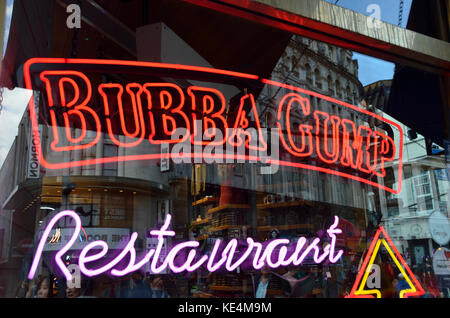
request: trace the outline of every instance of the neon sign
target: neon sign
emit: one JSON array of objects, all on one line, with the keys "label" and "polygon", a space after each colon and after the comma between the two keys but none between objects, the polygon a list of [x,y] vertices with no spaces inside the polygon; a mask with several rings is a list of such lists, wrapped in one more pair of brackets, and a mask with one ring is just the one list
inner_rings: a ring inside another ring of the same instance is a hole
[{"label": "neon sign", "polygon": [[[350,293],[346,298],[381,298],[382,294],[380,290],[372,288],[373,289],[365,289],[369,275],[376,264],[374,264],[375,259],[379,251],[381,245],[383,245],[392,259],[407,283],[409,287],[404,289],[399,292],[399,298],[407,298],[411,296],[420,296],[425,294],[424,290],[411,270],[395,246],[383,227],[381,225],[376,233],[367,253],[364,259],[363,263]],[[384,238],[380,238],[380,234],[383,234]]]},{"label": "neon sign", "polygon": [[[110,60],[47,58],[32,58],[23,65],[26,88],[42,92],[43,101],[38,114],[34,99],[30,100],[29,108],[33,128],[46,123],[49,127],[49,151],[42,151],[41,141],[38,146],[38,158],[41,164],[48,169],[56,169],[121,161],[199,158],[234,159],[312,170],[335,175],[365,183],[398,194],[401,190],[403,131],[398,124],[369,111],[333,98],[297,87],[261,78],[255,75],[202,67],[173,64]],[[276,121],[272,134],[283,152],[281,158],[268,155],[268,139],[258,113],[257,96],[264,86],[281,93],[274,97]],[[103,132],[114,144],[123,149],[133,149],[132,154],[84,159],[81,154],[72,156],[76,160],[68,161],[57,155],[68,151],[79,152],[97,145]],[[140,74],[153,79],[163,77],[186,80],[184,87],[174,83],[157,81],[120,83],[104,83],[99,80],[99,74]],[[187,80],[200,81],[237,87],[245,92],[226,98],[222,91],[207,84],[203,86],[190,84]],[[312,98],[335,106],[357,116],[339,116],[313,107]],[[397,175],[397,189],[386,186],[383,179],[386,175],[386,166],[396,159]],[[173,146],[186,143],[190,146],[188,151],[163,153],[150,150],[152,145],[167,144]],[[367,118],[372,118],[397,131],[398,138],[366,125]],[[211,148],[226,147],[226,151],[205,151]],[[245,148],[243,153],[234,152],[239,148]],[[74,137],[72,128],[76,128],[78,133]],[[357,118],[366,118],[363,122]]]},{"label": "neon sign", "polygon": [[[220,238],[216,240],[210,254],[197,255],[198,241],[188,241],[180,243],[170,248],[164,260],[160,262],[160,254],[166,237],[174,237],[176,232],[169,230],[172,215],[168,214],[164,223],[159,230],[153,230],[149,233],[157,239],[156,248],[149,249],[147,253],[138,257],[134,245],[138,236],[136,232],[132,233],[129,240],[120,253],[107,263],[100,264],[96,261],[104,260],[108,253],[108,244],[101,240],[92,242],[83,248],[78,257],[78,263],[81,273],[90,277],[100,275],[107,272],[114,276],[122,276],[138,270],[149,262],[152,273],[160,273],[168,268],[175,273],[194,271],[202,267],[213,273],[223,267],[227,271],[233,271],[242,265],[247,264],[255,269],[260,269],[266,265],[272,268],[291,265],[299,266],[310,253],[315,263],[321,263],[327,260],[332,263],[336,263],[343,254],[343,250],[336,251],[336,235],[343,232],[338,228],[339,218],[335,215],[334,223],[326,230],[331,242],[321,249],[320,238],[314,238],[308,245],[307,238],[301,237],[294,245],[287,239],[277,239],[263,244],[255,241],[249,236],[244,244],[235,239],[230,240],[225,245]],[[81,231],[81,220],[77,213],[68,209],[58,213],[50,220],[43,233],[37,247],[29,273],[27,278],[32,279],[37,271],[44,247],[53,228],[61,218],[68,217],[72,218],[75,224],[71,238],[62,249],[57,252],[54,259],[58,267],[69,282],[72,280],[72,274],[61,259],[76,241]],[[123,268],[122,264],[124,260],[128,264]]]}]

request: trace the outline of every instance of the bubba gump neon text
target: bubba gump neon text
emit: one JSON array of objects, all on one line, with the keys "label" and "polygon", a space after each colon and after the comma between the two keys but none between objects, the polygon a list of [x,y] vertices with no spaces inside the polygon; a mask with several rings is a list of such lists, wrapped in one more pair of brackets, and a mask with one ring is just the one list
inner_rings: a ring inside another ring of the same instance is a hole
[{"label": "bubba gump neon text", "polygon": [[[44,158],[42,150],[37,154],[41,164],[48,169],[57,169],[116,161],[208,156],[218,158],[236,158],[260,161],[268,149],[267,135],[262,127],[257,102],[259,89],[244,89],[232,99],[227,100],[221,90],[210,85],[182,85],[167,81],[168,77],[188,79],[206,79],[217,84],[227,82],[238,87],[254,87],[273,86],[281,93],[277,96],[274,127],[281,151],[280,157],[270,157],[265,163],[314,170],[366,183],[394,193],[401,192],[403,131],[398,124],[366,110],[330,97],[293,86],[261,78],[255,75],[202,67],[159,63],[107,60],[63,59],[35,58],[26,62],[24,69],[26,86],[37,91],[42,91],[46,107],[40,107],[40,117],[46,118],[51,132],[49,149],[55,153],[71,151],[80,151],[94,147],[98,143],[102,133],[107,134],[112,142],[122,149],[133,149],[133,154],[55,162]],[[311,102],[312,97],[331,103],[343,109],[349,109],[356,114],[356,118],[373,118],[392,130],[398,131],[396,139],[381,129],[372,127],[365,121],[357,121],[314,108]],[[98,73],[114,74],[122,72],[142,72],[153,81],[115,82],[98,82]],[[148,148],[142,145],[180,144],[188,142],[193,148],[183,153],[148,152]],[[388,164],[397,170],[397,189],[386,186],[383,181]],[[200,149],[210,147],[244,148],[248,151],[243,155],[220,151],[204,154]],[[36,106],[31,98],[30,103],[30,114],[33,126],[38,126]],[[72,128],[77,128],[78,134],[74,136]],[[163,77],[165,81],[154,81]],[[392,164],[398,158],[397,165]]]}]

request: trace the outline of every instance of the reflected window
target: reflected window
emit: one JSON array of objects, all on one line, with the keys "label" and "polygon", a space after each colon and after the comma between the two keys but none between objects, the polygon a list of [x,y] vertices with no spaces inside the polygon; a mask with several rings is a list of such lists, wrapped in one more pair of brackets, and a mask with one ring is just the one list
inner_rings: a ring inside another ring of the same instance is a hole
[{"label": "reflected window", "polygon": [[351,103],[353,102],[353,97],[351,93],[351,90],[349,85],[347,85],[346,88],[346,100]]},{"label": "reflected window", "polygon": [[341,86],[338,80],[336,80],[335,83],[335,93],[338,98],[342,98],[342,95]]},{"label": "reflected window", "polygon": [[[117,176],[118,166],[118,162],[111,162],[107,163],[103,163],[103,175],[106,176]],[[117,146],[113,144],[109,144],[105,143],[103,146],[104,157],[116,157],[118,154],[118,148]]]},{"label": "reflected window", "polygon": [[414,192],[417,202],[417,210],[420,212],[426,211],[430,211],[434,209],[433,202],[432,189],[430,179],[430,174],[431,173],[427,172],[420,175],[413,177],[413,186]]},{"label": "reflected window", "polygon": [[328,75],[327,80],[329,94],[332,96],[335,96],[336,95],[336,91],[334,86],[333,83],[331,76],[332,75]]},{"label": "reflected window", "polygon": [[318,68],[316,68],[314,72],[314,83],[315,87],[320,88],[318,89],[322,89],[322,85],[321,76],[320,72]]},{"label": "reflected window", "polygon": [[312,79],[312,73],[311,68],[309,64],[306,64],[305,67],[305,77],[307,84],[312,84],[313,80]]}]

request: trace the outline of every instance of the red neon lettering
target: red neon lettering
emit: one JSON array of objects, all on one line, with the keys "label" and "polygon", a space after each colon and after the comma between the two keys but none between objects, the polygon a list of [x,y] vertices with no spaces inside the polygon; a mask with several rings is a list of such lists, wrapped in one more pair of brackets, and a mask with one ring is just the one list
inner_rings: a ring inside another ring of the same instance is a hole
[{"label": "red neon lettering", "polygon": [[[192,106],[193,130],[191,138],[191,143],[199,145],[221,145],[226,142],[228,135],[228,127],[227,122],[223,114],[226,107],[226,102],[222,93],[216,89],[196,86],[190,86],[187,91],[191,98]],[[198,129],[196,124],[197,118],[197,113],[201,114],[202,125],[205,136],[215,141],[203,141],[202,137],[200,141],[196,140]],[[217,128],[224,133],[222,140],[216,141]]]},{"label": "red neon lettering", "polygon": [[[314,117],[316,121],[316,149],[318,157],[324,162],[329,164],[333,164],[338,160],[340,148],[339,147],[339,132],[340,118],[336,116],[330,116],[326,113],[321,111],[314,111]],[[330,137],[332,141],[332,149],[330,153],[329,149],[329,141]],[[331,120],[331,137],[329,134],[329,123]]]},{"label": "red neon lettering", "polygon": [[[113,141],[120,147],[135,147],[148,137],[151,144],[177,143],[189,140],[193,143],[208,147],[211,143],[194,139],[199,133],[189,117],[192,112],[193,122],[200,121],[206,137],[215,138],[212,142],[222,146],[226,141],[233,147],[245,146],[250,150],[266,150],[267,144],[263,137],[254,95],[245,93],[232,115],[223,113],[227,102],[219,90],[206,87],[193,86],[187,89],[191,104],[185,102],[185,94],[179,86],[171,83],[130,83],[124,86],[117,84],[102,84],[93,90],[91,82],[83,72],[76,70],[67,70],[71,67],[90,70],[93,65],[111,66],[114,72],[124,72],[122,66],[144,74],[155,72],[158,76],[166,72],[178,77],[194,79],[211,77],[213,81],[234,85],[243,81],[249,82],[248,88],[262,84],[284,89],[286,93],[279,102],[276,119],[276,124],[279,131],[279,140],[286,152],[292,155],[289,160],[271,158],[267,163],[312,170],[335,175],[372,185],[393,193],[401,192],[402,170],[402,130],[399,125],[381,116],[342,101],[294,86],[260,78],[254,75],[222,70],[184,65],[130,61],[48,58],[35,58],[27,61],[24,66],[24,76],[27,89],[38,89],[41,80],[46,90],[48,108],[41,108],[42,115],[49,118],[53,139],[50,146],[53,151],[72,151],[94,146],[98,141],[101,131],[107,131]],[[311,96],[378,120],[397,129],[396,140],[379,131],[321,111],[312,111],[309,100]],[[39,161],[45,168],[56,169],[118,161],[161,159],[162,153],[138,153],[132,155],[78,160],[67,162],[49,162],[43,156],[39,136],[36,137],[39,143],[36,147]],[[385,177],[385,164],[395,158],[399,164],[395,166],[398,188],[392,189],[374,181],[371,176]],[[238,153],[210,154],[190,152],[181,154],[183,158],[214,157],[221,156],[225,159],[259,160],[258,154],[249,156]],[[33,130],[38,128],[38,115],[32,98],[29,107]],[[91,99],[103,101],[102,115],[92,108]],[[51,64],[61,64],[63,71],[41,70]],[[218,129],[223,129],[222,133],[228,133],[227,124],[233,129],[222,139],[215,137]],[[319,163],[307,161],[308,157],[316,155]],[[79,135],[73,136],[73,128],[78,128]],[[352,174],[351,169],[368,175]],[[147,113],[142,107],[147,100]],[[176,128],[184,128],[183,133],[178,133]],[[99,98],[91,98],[93,93],[99,94]],[[88,130],[96,133],[94,139]],[[100,126],[104,117],[105,127]],[[169,154],[174,158],[180,154]],[[32,78],[30,74],[39,74]],[[123,94],[124,87],[127,93]]]},{"label": "red neon lettering", "polygon": [[[299,124],[298,128],[300,135],[301,147],[298,147],[295,143],[293,137],[292,138],[293,133],[291,129],[291,109],[294,102],[299,104],[304,116],[310,115],[310,103],[308,99],[303,97],[296,93],[287,93],[281,100],[278,107],[277,115],[278,125],[280,136],[280,140],[285,149],[294,156],[301,157],[306,157],[311,155],[313,151],[312,130],[312,125]],[[288,143],[286,142],[281,123],[284,118]],[[283,109],[285,104],[287,105],[285,110]],[[283,119],[282,114],[286,114]]]},{"label": "red neon lettering", "polygon": [[[378,142],[376,142],[376,146],[373,151],[374,156],[373,163],[374,161],[373,169],[373,173],[380,177],[384,177],[386,174],[384,167],[384,163],[394,160],[395,156],[395,148],[396,150],[395,144],[392,138],[375,130],[373,134]],[[380,154],[380,158],[378,162],[377,157],[378,153]]]},{"label": "red neon lettering", "polygon": [[[150,120],[150,134],[149,139],[151,144],[174,143],[183,142],[189,137],[188,133],[190,130],[189,118],[182,109],[185,103],[185,95],[179,86],[171,83],[146,83],[144,86],[144,91],[147,96]],[[171,138],[177,128],[186,128],[186,134],[181,138],[175,139]],[[174,105],[178,99],[178,105],[174,107]],[[160,133],[162,127],[163,134]]]},{"label": "red neon lettering", "polygon": [[[357,132],[356,131],[355,123],[352,121],[344,118],[341,123],[342,123],[343,138],[342,139],[342,154],[340,162],[343,166],[351,167],[366,172],[372,171],[370,163],[367,165],[369,158],[368,150],[370,145],[372,131],[369,127],[363,126],[359,126]],[[366,162],[366,167],[362,166]]]},{"label": "red neon lettering", "polygon": [[[45,83],[46,88],[53,134],[54,138],[50,146],[53,151],[70,151],[88,148],[93,146],[99,141],[101,127],[100,120],[96,112],[86,104],[90,101],[92,94],[92,87],[90,82],[86,75],[77,71],[43,71],[40,76],[41,80]],[[59,106],[69,109],[63,113],[63,122],[65,129],[65,135],[67,142],[61,141],[58,129],[59,125],[57,119],[54,107],[55,107],[54,98],[55,95],[60,97],[60,101]],[[74,121],[76,116],[79,119],[81,127],[81,134],[77,137],[72,137],[71,126],[71,120]],[[82,143],[86,136],[86,131],[90,122],[90,130],[96,131],[96,137],[91,141],[87,143]],[[80,89],[76,81],[68,76],[73,77],[84,83],[84,89],[86,96],[80,103]],[[65,88],[67,83],[71,85],[74,92],[74,97],[67,103],[68,90]],[[89,115],[94,121],[95,128],[91,126],[93,121],[87,121],[85,115]],[[51,87],[58,87],[59,94],[53,91]],[[58,85],[52,85],[52,81],[57,81]]]},{"label": "red neon lettering", "polygon": [[[78,101],[80,94],[80,92],[77,83],[72,79],[68,77],[62,77],[59,82],[59,87],[61,95],[60,97],[61,99],[61,106],[66,107],[71,107]],[[72,100],[68,103],[66,105],[66,96],[64,88],[64,84],[65,82],[70,83],[72,86],[74,90],[74,96]],[[87,98],[91,95],[90,91],[88,95]],[[51,94],[48,95],[51,96]]]},{"label": "red neon lettering", "polygon": [[[126,120],[123,103],[123,86],[120,84],[109,83],[111,84],[100,84],[98,90],[103,99],[104,108],[106,119],[107,130],[111,140],[117,145],[121,147],[134,147],[141,143],[145,135],[145,127],[141,99],[141,95],[143,91],[142,85],[135,83],[126,84],[126,90],[131,100],[132,112],[134,123],[134,132],[130,133],[126,126]],[[116,105],[120,121],[120,130],[117,126],[113,131],[113,125],[111,119],[111,114],[115,112],[111,107],[112,105]],[[119,141],[115,136],[114,132],[118,132],[131,139],[138,137],[138,139],[127,143]],[[105,91],[116,91],[115,98],[116,103],[112,102],[110,104],[107,92]],[[134,92],[133,89],[137,89],[137,92]]]},{"label": "red neon lettering", "polygon": [[357,169],[363,172],[368,173],[372,173],[372,166],[370,161],[371,159],[369,151],[371,147],[371,142],[373,138],[372,131],[373,130],[366,126],[360,126],[358,130],[358,139],[356,145],[361,149],[358,153],[359,158],[358,163]]},{"label": "red neon lettering", "polygon": [[[240,103],[232,133],[228,140],[231,145],[235,147],[241,147],[243,144],[245,138],[245,146],[249,149],[259,151],[264,151],[267,149],[267,145],[262,134],[260,121],[253,94],[247,94],[240,98]],[[256,132],[259,136],[252,136],[252,132],[250,125],[250,115],[253,113],[254,122],[256,126]],[[257,141],[255,141],[253,137],[257,137],[261,146],[259,146]]]}]

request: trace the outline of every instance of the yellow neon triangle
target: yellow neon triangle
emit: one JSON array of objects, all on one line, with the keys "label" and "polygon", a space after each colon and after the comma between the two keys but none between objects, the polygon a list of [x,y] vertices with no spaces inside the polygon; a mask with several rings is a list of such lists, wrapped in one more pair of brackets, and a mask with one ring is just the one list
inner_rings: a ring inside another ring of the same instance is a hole
[{"label": "yellow neon triangle", "polygon": [[382,243],[395,263],[397,267],[404,276],[407,282],[411,288],[400,291],[399,297],[404,298],[404,293],[412,293],[417,291],[417,290],[403,267],[393,252],[391,248],[385,239],[378,239],[378,240],[371,256],[371,258],[365,270],[364,276],[358,289],[355,293],[355,295],[363,295],[376,294],[376,298],[381,298],[381,292],[376,289],[364,290],[367,280],[372,268],[372,265],[378,253],[380,245]]}]

